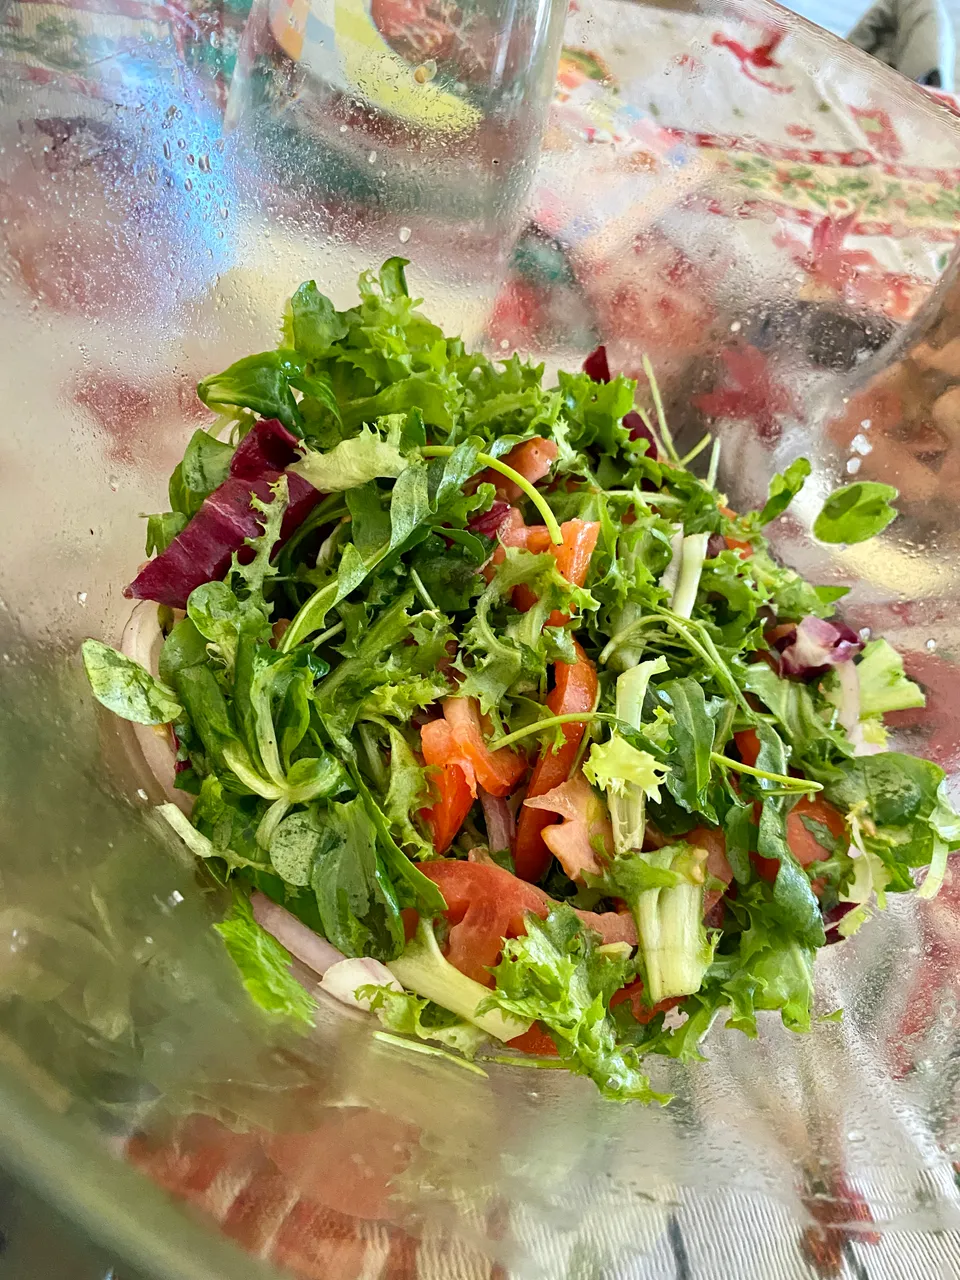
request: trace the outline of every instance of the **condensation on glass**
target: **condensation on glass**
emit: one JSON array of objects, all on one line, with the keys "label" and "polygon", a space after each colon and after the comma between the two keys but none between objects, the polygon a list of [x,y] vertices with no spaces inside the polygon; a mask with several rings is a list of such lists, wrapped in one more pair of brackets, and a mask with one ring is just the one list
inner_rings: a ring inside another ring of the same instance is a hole
[{"label": "condensation on glass", "polygon": [[[931,696],[926,714],[902,713],[898,739],[958,772],[957,590],[959,331],[951,270],[958,128],[947,106],[773,7],[667,9],[594,0],[564,16],[555,4],[259,0],[248,14],[243,6],[90,7],[10,5],[0,26],[0,303],[4,419],[0,441],[0,834],[0,1155],[144,1274],[215,1277],[278,1266],[300,1277],[957,1275],[957,890],[924,905],[900,905],[817,963],[821,1011],[846,1010],[802,1039],[768,1023],[757,1043],[716,1031],[700,1069],[655,1068],[676,1099],[667,1111],[617,1108],[565,1074],[506,1068],[482,1077],[377,1042],[367,1021],[322,1001],[316,1033],[296,1040],[251,1010],[208,923],[223,904],[149,815],[158,790],[120,728],[96,715],[75,657],[82,636],[118,637],[128,607],[119,592],[141,559],[142,514],[165,506],[164,480],[202,414],[192,390],[198,378],[274,341],[285,296],[311,276],[344,304],[356,271],[395,251],[411,259],[410,282],[449,331],[569,367],[602,340],[614,367],[636,374],[644,351],[653,358],[676,433],[694,442],[708,425],[722,436],[721,477],[733,506],[756,502],[772,472],[801,451],[815,463],[805,502],[775,529],[781,553],[822,581],[854,583],[846,616],[892,637]],[[825,553],[806,536],[820,496],[853,474],[897,483],[904,515],[877,543]],[[154,1183],[192,1206],[200,1221],[162,1203]]]}]

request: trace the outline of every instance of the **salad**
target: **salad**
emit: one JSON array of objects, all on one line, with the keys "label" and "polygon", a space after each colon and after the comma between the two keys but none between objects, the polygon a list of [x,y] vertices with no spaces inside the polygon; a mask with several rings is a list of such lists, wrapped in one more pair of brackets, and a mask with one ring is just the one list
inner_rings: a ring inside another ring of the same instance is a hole
[{"label": "salad", "polygon": [[[125,592],[142,603],[121,651],[88,639],[82,653],[94,696],[166,752],[162,817],[233,897],[229,916],[216,926],[252,997],[272,1014],[312,1023],[315,997],[291,973],[291,953],[316,972],[331,995],[377,1014],[385,1037],[481,1071],[489,1061],[565,1069],[591,1077],[606,1098],[656,1100],[643,1064],[652,1053],[693,1062],[715,1017],[753,1037],[760,1011],[774,1010],[797,1033],[812,1026],[816,951],[852,935],[893,892],[936,893],[960,830],[936,763],[886,750],[885,712],[922,705],[925,698],[885,639],[865,639],[833,616],[845,588],[812,585],[770,556],[763,528],[786,510],[811,471],[802,457],[773,478],[763,510],[736,514],[715,487],[720,442],[708,436],[679,458],[649,364],[646,413],[631,379],[611,376],[603,348],[546,388],[542,368],[513,357],[494,362],[440,332],[409,295],[401,258],[360,276],[358,305],[341,312],[309,281],[290,298],[278,349],[245,357],[197,387],[215,419],[193,435],[169,482],[169,511],[147,517],[147,561]],[[826,542],[856,542],[877,534],[895,517],[890,486],[856,482],[830,496],[813,529]]]}]

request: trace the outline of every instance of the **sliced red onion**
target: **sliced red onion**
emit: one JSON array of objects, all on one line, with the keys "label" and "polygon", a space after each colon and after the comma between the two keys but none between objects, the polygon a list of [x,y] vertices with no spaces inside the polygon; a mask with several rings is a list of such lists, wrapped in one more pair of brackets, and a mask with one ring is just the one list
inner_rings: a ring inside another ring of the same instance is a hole
[{"label": "sliced red onion", "polygon": [[793,631],[782,637],[774,645],[779,650],[781,674],[787,676],[799,676],[805,679],[812,679],[824,674],[831,667],[839,667],[854,657],[863,647],[863,641],[850,627],[840,621],[828,621],[808,614]]},{"label": "sliced red onion", "polygon": [[250,896],[254,919],[294,956],[315,973],[322,976],[334,965],[346,959],[342,953],[285,909],[274,903],[265,895],[257,891]]},{"label": "sliced red onion", "polygon": [[478,789],[485,820],[489,848],[493,852],[512,850],[515,833],[515,822],[505,797],[495,797],[480,787]]},{"label": "sliced red onion", "polygon": [[509,518],[512,509],[511,504],[504,501],[495,501],[487,512],[471,517],[468,523],[468,527],[472,532],[480,534],[492,539],[496,537],[505,521]]},{"label": "sliced red onion", "polygon": [[823,920],[826,936],[826,945],[830,945],[845,941],[839,930],[839,925],[847,914],[856,908],[858,904],[851,902],[841,902],[823,914]]},{"label": "sliced red onion", "polygon": [[600,345],[584,360],[582,369],[594,381],[600,383],[608,383],[611,379],[608,361],[605,346]]},{"label": "sliced red onion", "polygon": [[320,981],[321,988],[334,998],[347,1005],[367,1011],[371,1008],[369,998],[357,998],[356,993],[359,988],[370,985],[383,986],[400,993],[403,988],[387,967],[378,960],[367,957],[342,959],[329,967]]}]

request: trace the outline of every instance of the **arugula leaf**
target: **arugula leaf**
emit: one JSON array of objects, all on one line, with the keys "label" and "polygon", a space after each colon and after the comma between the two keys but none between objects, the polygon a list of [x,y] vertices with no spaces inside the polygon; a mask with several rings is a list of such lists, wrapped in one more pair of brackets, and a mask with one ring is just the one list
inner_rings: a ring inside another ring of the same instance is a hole
[{"label": "arugula leaf", "polygon": [[762,527],[783,513],[802,488],[811,471],[811,465],[806,458],[801,457],[794,460],[783,473],[775,474],[770,483],[768,491],[768,498],[758,517],[757,523]]},{"label": "arugula leaf", "polygon": [[501,963],[492,971],[497,985],[490,1002],[519,1018],[542,1021],[556,1044],[561,1058],[573,1072],[591,1077],[604,1097],[618,1101],[635,1099],[665,1103],[669,1097],[652,1091],[648,1077],[641,1070],[636,1050],[618,1041],[617,1026],[609,1011],[610,998],[630,979],[630,962],[619,955],[599,950],[599,938],[585,928],[573,909],[565,904],[553,908],[544,921],[533,915],[528,915],[526,936],[505,940]]},{"label": "arugula leaf", "polygon": [[236,893],[231,913],[221,922],[213,926],[222,939],[227,951],[239,970],[245,988],[256,1004],[270,1014],[285,1017],[308,1026],[313,1026],[316,1007],[315,1001],[290,972],[292,956],[255,921],[249,901],[244,895]]},{"label": "arugula leaf", "polygon": [[716,812],[707,795],[711,777],[711,753],[713,749],[716,726],[707,711],[702,685],[692,677],[665,682],[654,690],[657,697],[673,718],[671,729],[672,746],[667,758],[669,769],[666,779],[666,785],[671,794],[688,811],[701,813],[712,823],[716,824]]},{"label": "arugula leaf", "polygon": [[218,440],[206,430],[200,429],[195,431],[188,444],[180,465],[183,484],[193,493],[203,498],[208,496],[227,479],[234,452],[233,446]]},{"label": "arugula leaf", "polygon": [[[780,921],[805,946],[818,947],[824,945],[825,937],[820,909],[809,880],[789,847],[786,830],[786,816],[790,802],[784,795],[766,795],[773,785],[761,778],[757,783],[762,800],[757,847],[761,856],[778,860],[780,864],[773,889],[773,904]],[[785,744],[772,726],[760,720],[755,729],[760,742],[760,751],[757,758],[757,769],[782,776],[787,773],[789,756]]]},{"label": "arugula leaf", "polygon": [[183,709],[174,691],[153,676],[138,663],[111,647],[95,639],[86,639],[82,646],[83,664],[94,696],[105,707],[124,719],[147,725],[166,724],[176,719]]},{"label": "arugula leaf", "polygon": [[891,504],[898,496],[898,490],[890,485],[869,481],[860,481],[837,489],[827,499],[813,526],[814,535],[823,542],[854,544],[868,540],[886,528],[897,517],[897,510]]}]

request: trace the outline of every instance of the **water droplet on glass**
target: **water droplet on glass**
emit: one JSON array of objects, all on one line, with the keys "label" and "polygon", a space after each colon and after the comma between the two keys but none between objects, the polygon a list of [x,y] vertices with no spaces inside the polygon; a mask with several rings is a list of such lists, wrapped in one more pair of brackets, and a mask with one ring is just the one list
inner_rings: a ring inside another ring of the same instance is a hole
[{"label": "water droplet on glass", "polygon": [[348,126],[346,124],[342,124],[339,130],[341,134],[345,134],[348,130]]},{"label": "water droplet on glass", "polygon": [[412,233],[410,227],[403,226],[398,229],[398,238],[401,243],[407,243],[410,239]]},{"label": "water droplet on glass", "polygon": [[367,159],[369,164],[373,165],[376,161],[377,157],[377,153],[376,150],[372,150],[368,155]]},{"label": "water droplet on glass", "polygon": [[872,450],[873,446],[869,441],[862,433],[858,433],[851,442],[851,447],[854,452],[863,456],[868,455]]},{"label": "water droplet on glass", "polygon": [[81,607],[85,607],[87,600],[89,594],[85,591],[76,592],[76,598],[77,602]]},{"label": "water droplet on glass", "polygon": [[742,326],[740,321],[733,321],[730,326],[730,332],[735,333],[740,332]]},{"label": "water droplet on glass", "polygon": [[193,187],[193,183],[191,179],[187,178],[184,182],[184,188],[187,192],[192,191]]},{"label": "water droplet on glass", "polygon": [[871,629],[868,625],[864,627],[860,628],[858,633],[861,640],[865,642],[869,641],[872,633]]},{"label": "water droplet on glass", "polygon": [[197,166],[200,171],[209,173],[211,169],[209,157],[206,153],[198,157]]},{"label": "water droplet on glass", "polygon": [[117,492],[119,488],[119,478],[115,475],[110,475],[108,478],[108,483],[112,492]]},{"label": "water droplet on glass", "polygon": [[860,425],[863,430],[869,430],[872,425],[872,421],[870,418],[866,418],[861,421]]},{"label": "water droplet on glass", "polygon": [[865,1141],[865,1136],[860,1130],[850,1130],[847,1135],[847,1140],[851,1143],[859,1143]]},{"label": "water droplet on glass", "polygon": [[172,156],[172,151],[169,140],[165,140],[162,147],[163,153],[166,159],[170,160]]},{"label": "water droplet on glass", "polygon": [[425,84],[432,80],[437,74],[437,62],[433,59],[428,59],[415,68],[413,74],[415,81],[419,84]]},{"label": "water droplet on glass", "polygon": [[937,647],[937,641],[933,638],[929,638],[925,643],[925,647],[928,652],[934,652]]},{"label": "water droplet on glass", "polygon": [[138,788],[136,793],[139,799],[145,802],[149,799],[148,794],[143,788]]},{"label": "water droplet on glass", "polygon": [[846,464],[846,469],[847,473],[852,475],[857,473],[860,469],[862,464],[861,459],[858,457],[849,459]]},{"label": "water droplet on glass", "polygon": [[500,341],[500,349],[505,350],[509,349],[510,344],[508,339],[505,338]]}]

